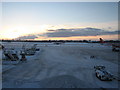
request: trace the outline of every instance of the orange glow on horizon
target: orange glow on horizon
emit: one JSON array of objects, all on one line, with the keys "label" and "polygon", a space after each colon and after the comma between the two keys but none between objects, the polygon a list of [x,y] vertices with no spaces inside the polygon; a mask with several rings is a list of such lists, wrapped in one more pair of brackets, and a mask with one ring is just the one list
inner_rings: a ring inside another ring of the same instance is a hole
[{"label": "orange glow on horizon", "polygon": [[99,38],[103,38],[105,40],[118,40],[118,36],[120,36],[116,34],[114,35],[105,35],[91,36],[80,36],[66,37],[53,37],[47,38],[43,37],[39,37],[33,40],[98,40]]}]

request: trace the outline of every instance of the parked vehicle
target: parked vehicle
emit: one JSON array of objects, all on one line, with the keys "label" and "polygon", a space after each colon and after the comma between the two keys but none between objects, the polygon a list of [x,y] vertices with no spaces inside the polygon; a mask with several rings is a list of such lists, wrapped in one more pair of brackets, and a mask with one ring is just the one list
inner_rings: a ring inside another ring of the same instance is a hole
[{"label": "parked vehicle", "polygon": [[109,72],[105,70],[105,66],[94,66],[95,70],[96,77],[103,81],[112,81],[113,79],[113,75]]},{"label": "parked vehicle", "polygon": [[120,51],[120,44],[112,44],[112,51],[118,51],[116,52]]}]

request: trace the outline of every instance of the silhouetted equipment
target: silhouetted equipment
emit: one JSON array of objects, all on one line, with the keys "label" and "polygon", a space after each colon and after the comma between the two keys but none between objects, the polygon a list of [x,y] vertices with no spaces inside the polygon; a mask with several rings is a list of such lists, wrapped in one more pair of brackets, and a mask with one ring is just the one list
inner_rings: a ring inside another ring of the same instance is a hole
[{"label": "silhouetted equipment", "polygon": [[89,57],[91,58],[95,58],[95,56],[93,55],[91,56]]},{"label": "silhouetted equipment", "polygon": [[63,42],[56,42],[53,44],[59,45],[65,43]]},{"label": "silhouetted equipment", "polygon": [[104,43],[104,42],[102,38],[100,38],[100,43]]}]

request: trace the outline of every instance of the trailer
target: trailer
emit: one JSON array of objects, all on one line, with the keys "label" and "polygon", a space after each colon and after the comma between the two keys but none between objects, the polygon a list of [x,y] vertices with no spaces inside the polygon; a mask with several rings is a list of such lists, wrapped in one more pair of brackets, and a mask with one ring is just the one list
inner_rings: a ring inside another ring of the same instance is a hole
[{"label": "trailer", "polygon": [[18,51],[12,50],[4,50],[3,53],[5,57],[5,60],[14,61],[20,60],[19,59],[17,52]]}]

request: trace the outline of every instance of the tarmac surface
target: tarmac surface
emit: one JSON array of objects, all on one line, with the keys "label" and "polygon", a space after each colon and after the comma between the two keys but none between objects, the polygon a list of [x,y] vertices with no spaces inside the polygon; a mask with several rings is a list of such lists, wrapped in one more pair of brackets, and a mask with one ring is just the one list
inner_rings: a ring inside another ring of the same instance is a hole
[{"label": "tarmac surface", "polygon": [[[82,44],[80,45],[58,45],[52,46],[48,45],[42,46],[38,46],[41,50],[36,53],[35,55],[27,57],[27,62],[23,62],[16,65],[15,66],[15,67],[3,73],[2,82],[3,85],[1,86],[4,88],[118,88],[118,82],[117,80],[109,81],[111,82],[105,81],[100,81],[95,75],[94,66],[97,65],[104,65],[108,71],[109,71],[115,75],[117,76],[118,74],[118,63],[117,65],[118,59],[118,53],[114,52],[111,51],[111,47],[106,46],[97,44]],[[91,58],[91,56],[94,56],[94,58]]]}]

